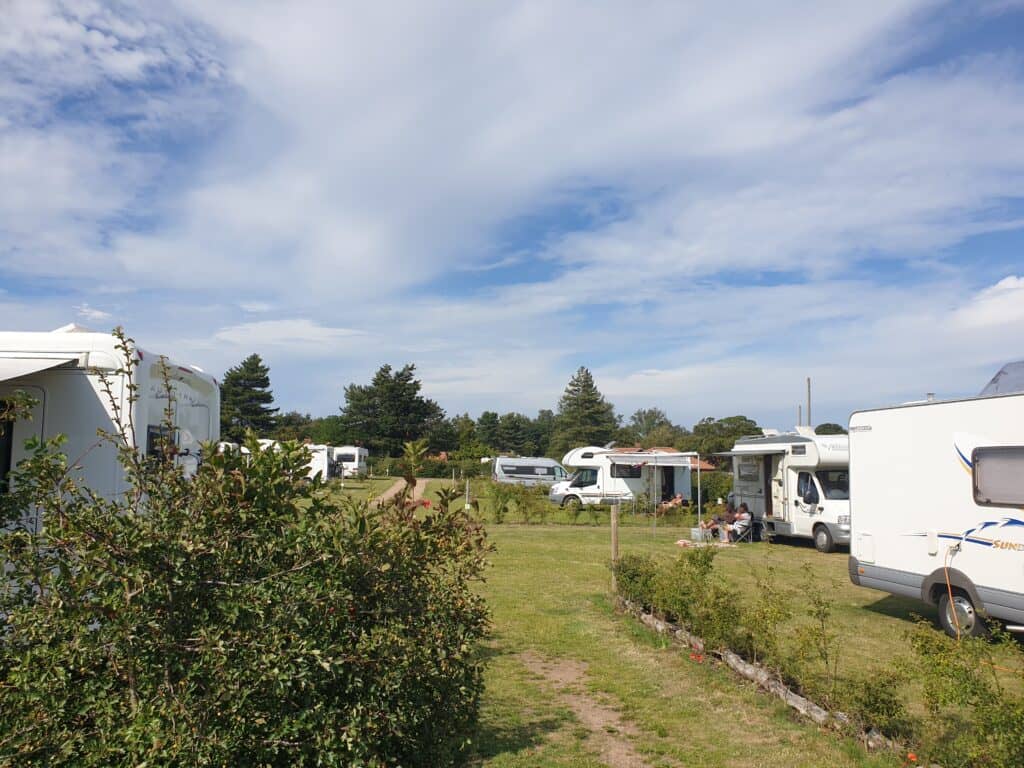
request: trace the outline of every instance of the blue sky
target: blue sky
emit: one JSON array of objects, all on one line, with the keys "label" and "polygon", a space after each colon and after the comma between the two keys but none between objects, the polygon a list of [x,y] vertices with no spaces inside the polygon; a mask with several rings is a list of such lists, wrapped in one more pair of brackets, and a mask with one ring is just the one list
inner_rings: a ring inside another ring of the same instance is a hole
[{"label": "blue sky", "polygon": [[975,394],[1003,362],[1024,354],[1024,2],[953,2],[745,3],[448,3],[368,4],[240,2],[103,3],[12,0],[0,31],[0,310],[5,330],[44,330],[72,321],[103,329],[122,323],[143,345],[219,373],[254,350],[268,360],[279,405],[323,415],[338,408],[345,383],[366,381],[381,363],[416,362],[428,392],[450,412],[552,408],[575,367],[586,364],[621,413],[656,405],[687,426],[706,415],[748,414],[767,426],[791,427],[807,375],[815,381],[815,421],[845,421],[850,411],[924,396]]}]

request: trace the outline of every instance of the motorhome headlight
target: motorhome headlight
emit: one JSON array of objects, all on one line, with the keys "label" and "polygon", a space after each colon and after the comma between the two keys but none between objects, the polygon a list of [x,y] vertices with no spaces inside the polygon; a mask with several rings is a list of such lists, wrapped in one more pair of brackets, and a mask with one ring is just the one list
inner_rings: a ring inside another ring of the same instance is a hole
[{"label": "motorhome headlight", "polygon": [[839,526],[850,526],[850,515],[839,515],[837,519]]}]

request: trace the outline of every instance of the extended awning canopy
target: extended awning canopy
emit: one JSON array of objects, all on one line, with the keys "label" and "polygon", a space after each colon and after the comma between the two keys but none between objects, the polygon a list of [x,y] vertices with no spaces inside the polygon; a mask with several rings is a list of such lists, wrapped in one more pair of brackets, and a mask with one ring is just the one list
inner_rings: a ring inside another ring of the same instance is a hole
[{"label": "extended awning canopy", "polygon": [[635,466],[640,465],[646,465],[664,467],[695,467],[696,454],[683,453],[669,454],[637,453],[615,453],[607,455],[612,464]]},{"label": "extended awning canopy", "polygon": [[750,457],[768,455],[781,455],[787,453],[787,449],[779,447],[766,448],[768,447],[749,450],[718,452],[712,455],[723,457],[742,457],[746,456]]},{"label": "extended awning canopy", "polygon": [[79,358],[63,356],[59,357],[4,358],[0,358],[0,382],[21,378],[35,373],[68,364],[77,364]]}]

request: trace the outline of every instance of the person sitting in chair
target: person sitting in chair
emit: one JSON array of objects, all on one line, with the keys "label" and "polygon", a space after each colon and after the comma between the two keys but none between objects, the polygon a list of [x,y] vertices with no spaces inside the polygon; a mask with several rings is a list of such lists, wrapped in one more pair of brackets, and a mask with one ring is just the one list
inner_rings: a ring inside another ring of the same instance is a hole
[{"label": "person sitting in chair", "polygon": [[678,510],[682,507],[684,499],[681,493],[677,493],[672,498],[662,502],[658,507],[658,513],[663,514]]},{"label": "person sitting in chair", "polygon": [[752,516],[746,503],[742,502],[736,512],[734,520],[728,529],[730,541],[735,541],[741,538],[750,526],[752,521]]},{"label": "person sitting in chair", "polygon": [[713,516],[706,521],[700,520],[699,527],[703,530],[711,532],[717,532],[720,537],[725,528],[722,527],[731,525],[735,519],[736,514],[731,501],[727,502],[725,511],[723,515],[717,515]]}]

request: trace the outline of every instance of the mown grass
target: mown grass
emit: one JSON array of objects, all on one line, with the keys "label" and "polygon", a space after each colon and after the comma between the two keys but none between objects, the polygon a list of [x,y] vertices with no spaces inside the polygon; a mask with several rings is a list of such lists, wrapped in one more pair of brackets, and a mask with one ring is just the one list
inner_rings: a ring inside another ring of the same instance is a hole
[{"label": "mown grass", "polygon": [[400,478],[389,477],[373,478],[350,478],[343,481],[337,480],[332,481],[333,488],[338,492],[360,499],[372,499],[381,495]]},{"label": "mown grass", "polygon": [[[730,670],[689,660],[688,655],[633,620],[614,613],[610,589],[608,529],[579,526],[488,526],[495,550],[491,572],[483,590],[493,611],[494,633],[487,650],[490,659],[475,764],[492,768],[511,766],[601,766],[571,713],[559,705],[545,681],[531,677],[517,656],[528,649],[554,659],[570,659],[587,664],[586,690],[617,707],[643,734],[633,742],[651,765],[742,766],[888,766],[901,764],[892,754],[868,755],[857,743],[797,720],[783,705],[735,677]],[[621,551],[647,552],[668,558],[677,552],[674,542],[687,531],[662,525],[624,528],[621,533]],[[748,584],[749,558],[759,556],[753,548],[726,562],[730,572],[744,585]],[[789,556],[817,555],[793,550]],[[899,619],[880,614],[893,623]]]}]

